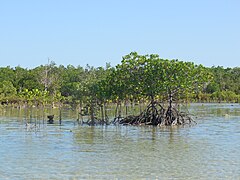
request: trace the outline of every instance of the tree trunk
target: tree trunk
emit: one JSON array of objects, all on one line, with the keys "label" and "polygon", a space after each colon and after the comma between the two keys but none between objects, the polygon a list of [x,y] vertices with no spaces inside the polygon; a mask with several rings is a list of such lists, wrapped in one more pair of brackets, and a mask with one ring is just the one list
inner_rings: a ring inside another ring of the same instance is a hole
[{"label": "tree trunk", "polygon": [[169,90],[169,113],[170,123],[172,123],[172,108],[173,96],[171,90]]}]

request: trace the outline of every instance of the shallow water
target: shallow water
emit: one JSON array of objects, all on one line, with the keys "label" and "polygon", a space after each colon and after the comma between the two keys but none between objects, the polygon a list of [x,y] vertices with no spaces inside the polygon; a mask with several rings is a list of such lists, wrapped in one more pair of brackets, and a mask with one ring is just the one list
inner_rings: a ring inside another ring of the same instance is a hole
[{"label": "shallow water", "polygon": [[78,126],[74,119],[71,118],[68,111],[65,112],[61,127],[57,124],[51,125],[44,123],[37,123],[36,126],[30,126],[26,127],[24,118],[15,110],[6,110],[0,118],[0,179],[147,179],[240,179],[240,104],[192,104],[189,109],[191,113],[195,113],[198,124],[192,127],[174,128],[141,127],[127,126]]}]

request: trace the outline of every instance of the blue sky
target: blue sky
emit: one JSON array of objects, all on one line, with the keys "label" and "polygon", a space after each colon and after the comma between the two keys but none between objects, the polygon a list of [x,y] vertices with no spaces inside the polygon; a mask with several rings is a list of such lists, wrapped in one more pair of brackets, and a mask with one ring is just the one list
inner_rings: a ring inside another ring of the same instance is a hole
[{"label": "blue sky", "polygon": [[26,68],[33,68],[42,64],[46,64],[49,58],[58,65],[66,65],[71,64],[75,66],[79,65],[84,66],[88,64],[95,66],[104,66],[107,61],[113,66],[121,62],[122,57],[132,51],[136,51],[140,54],[159,54],[161,58],[168,59],[179,59],[185,61],[190,61],[210,67],[214,65],[228,67],[239,67],[240,63],[240,0],[234,0],[125,0],[41,0],[37,1],[29,0],[0,0],[0,67],[8,66],[15,67],[19,65]]}]

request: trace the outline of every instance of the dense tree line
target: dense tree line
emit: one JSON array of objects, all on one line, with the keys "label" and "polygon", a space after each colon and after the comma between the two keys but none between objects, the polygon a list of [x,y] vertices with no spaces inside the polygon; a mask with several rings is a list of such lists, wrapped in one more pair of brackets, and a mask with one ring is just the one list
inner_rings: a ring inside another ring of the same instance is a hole
[{"label": "dense tree line", "polygon": [[122,62],[113,68],[107,63],[105,67],[94,67],[87,65],[85,67],[68,65],[66,67],[62,65],[57,66],[54,62],[31,69],[19,67],[0,67],[0,100],[1,104],[10,104],[19,107],[26,105],[43,106],[47,105],[56,106],[62,104],[67,104],[82,109],[87,106],[93,117],[96,106],[102,113],[102,119],[106,119],[107,115],[104,111],[106,103],[116,103],[118,107],[116,110],[116,116],[120,115],[122,111],[118,108],[123,104],[147,101],[152,103],[157,101],[173,101],[206,102],[239,102],[240,98],[240,67],[233,68],[215,67],[208,68],[201,65],[196,65],[191,62],[185,62],[177,60],[165,60],[154,54],[150,55],[138,55],[135,51],[123,57]]}]

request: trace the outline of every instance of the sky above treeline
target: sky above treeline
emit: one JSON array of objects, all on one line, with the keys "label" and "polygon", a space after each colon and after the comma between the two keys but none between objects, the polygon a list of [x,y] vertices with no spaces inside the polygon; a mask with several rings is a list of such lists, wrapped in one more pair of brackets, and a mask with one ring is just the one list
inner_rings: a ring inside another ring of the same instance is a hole
[{"label": "sky above treeline", "polygon": [[29,0],[2,0],[0,3],[0,20],[1,24],[0,33],[0,67],[10,66],[13,67],[20,66],[26,68],[33,68],[37,66],[47,64],[49,59],[59,65],[65,65],[84,66],[88,64],[95,67],[104,66],[108,61],[113,66],[121,62],[123,56],[133,51],[137,51],[140,54],[159,54],[161,58],[168,59],[177,59],[185,61],[189,61],[209,67],[213,66],[234,67],[240,67],[240,0],[201,0],[197,1],[191,0],[112,0],[41,0],[37,1]]}]

